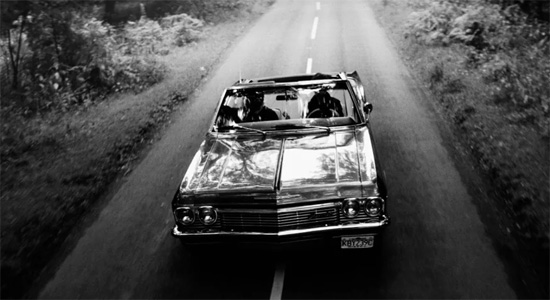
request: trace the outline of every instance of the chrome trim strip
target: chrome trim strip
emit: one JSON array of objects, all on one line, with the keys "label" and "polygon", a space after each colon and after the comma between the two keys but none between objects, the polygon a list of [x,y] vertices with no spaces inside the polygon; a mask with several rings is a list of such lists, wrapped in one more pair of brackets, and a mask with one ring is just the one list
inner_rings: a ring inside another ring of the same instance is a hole
[{"label": "chrome trim strip", "polygon": [[322,227],[303,229],[299,229],[287,230],[275,233],[255,232],[229,232],[225,231],[217,232],[211,232],[189,233],[179,231],[175,225],[171,233],[176,237],[188,237],[221,236],[259,236],[282,237],[311,233],[326,232],[346,230],[351,229],[371,229],[384,227],[390,224],[390,219],[385,215],[383,220],[379,222],[352,224],[344,224]]},{"label": "chrome trim strip", "polygon": [[261,82],[257,82],[250,84],[238,85],[234,85],[227,88],[227,90],[238,90],[254,88],[265,87],[286,87],[305,86],[319,84],[325,84],[337,82],[341,82],[345,80],[338,78],[331,78],[327,79],[317,79],[307,80],[288,82],[271,82],[267,81]]},{"label": "chrome trim strip", "polygon": [[[357,159],[358,163],[357,162],[358,171],[357,169],[358,173],[359,180],[362,184],[365,181],[363,177],[362,179],[362,167],[360,162],[361,162],[360,144],[361,143],[357,142],[358,136],[358,129],[356,128],[353,133],[355,141]],[[375,184],[371,181],[372,184],[374,185]],[[366,181],[365,184],[366,185],[367,185]]]},{"label": "chrome trim strip", "polygon": [[[375,185],[368,182],[364,183],[359,180],[358,181],[342,182],[328,183],[321,185],[324,187],[330,188],[331,187],[362,187],[360,186],[367,187],[373,186]],[[319,189],[319,185],[317,184],[305,184],[303,185],[290,187],[286,188],[287,190],[299,188],[300,190],[309,188],[312,189]]]},{"label": "chrome trim strip", "polygon": [[283,160],[285,149],[286,142],[286,138],[283,138],[281,142],[281,146],[280,151],[278,157],[276,169],[274,185],[274,190],[279,191],[280,191],[281,187],[281,177]]},{"label": "chrome trim strip", "polygon": [[[300,129],[271,130],[265,130],[266,134],[270,135],[274,135],[283,136],[288,135],[290,136],[298,134],[307,135],[314,134],[310,131],[326,132],[326,130],[322,130],[315,128],[308,128],[304,129],[300,128]],[[226,131],[220,132],[210,130],[207,134],[214,138],[225,139],[232,138],[236,136],[257,135],[259,133],[251,132],[233,132]],[[359,127],[363,127],[366,126],[362,123],[354,123],[356,124],[339,125],[335,125],[329,126],[331,130],[331,133],[338,132],[346,131],[355,130]],[[271,122],[275,124],[281,123],[275,120],[273,121],[263,121],[266,122]],[[298,120],[297,118],[292,120]]]},{"label": "chrome trim strip", "polygon": [[273,214],[277,213],[281,213],[294,212],[312,210],[316,209],[329,208],[339,208],[341,205],[341,201],[334,201],[334,202],[319,204],[305,206],[291,207],[287,208],[269,209],[236,209],[226,208],[222,209],[220,208],[216,210],[221,213],[273,213]]},{"label": "chrome trim strip", "polygon": [[335,144],[334,150],[335,154],[334,158],[335,172],[334,171],[336,182],[339,183],[340,183],[340,178],[339,174],[340,170],[339,163],[339,157],[337,135],[336,133],[333,135],[334,139],[334,146]]},{"label": "chrome trim strip", "polygon": [[231,155],[234,151],[234,149],[233,145],[235,144],[235,140],[230,140],[230,144],[224,140],[219,140],[217,141],[223,144],[229,148],[229,152],[227,154],[226,158],[223,163],[222,169],[217,186],[216,185],[216,190],[220,190],[220,186],[222,185],[225,174],[226,170],[227,171],[226,167],[230,159]]}]

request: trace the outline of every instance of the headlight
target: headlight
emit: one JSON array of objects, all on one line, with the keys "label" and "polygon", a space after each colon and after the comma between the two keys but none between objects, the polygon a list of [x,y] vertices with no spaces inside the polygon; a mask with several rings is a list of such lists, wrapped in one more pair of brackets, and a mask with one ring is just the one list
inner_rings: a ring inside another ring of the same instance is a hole
[{"label": "headlight", "polygon": [[370,216],[377,216],[381,213],[383,206],[382,199],[378,198],[370,198],[366,200],[365,205],[365,213]]},{"label": "headlight", "polygon": [[187,207],[180,207],[175,209],[174,214],[175,219],[177,223],[179,223],[183,225],[190,225],[194,223],[195,219],[195,214],[193,210],[191,208]]},{"label": "headlight", "polygon": [[360,205],[358,201],[354,199],[347,199],[343,201],[343,203],[342,207],[344,215],[349,218],[353,218],[356,217],[360,210]]},{"label": "headlight", "polygon": [[215,223],[217,219],[217,213],[215,209],[209,206],[204,206],[199,208],[199,220],[205,225],[211,225]]}]

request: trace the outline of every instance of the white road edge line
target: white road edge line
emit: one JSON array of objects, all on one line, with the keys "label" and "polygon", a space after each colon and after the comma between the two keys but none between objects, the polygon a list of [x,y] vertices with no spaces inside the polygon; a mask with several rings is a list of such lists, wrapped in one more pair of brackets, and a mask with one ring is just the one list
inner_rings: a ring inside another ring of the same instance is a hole
[{"label": "white road edge line", "polygon": [[311,34],[311,38],[312,40],[315,39],[316,35],[317,29],[319,18],[317,17],[315,17],[313,23],[312,31]]},{"label": "white road edge line", "polygon": [[278,300],[282,299],[283,286],[284,282],[285,268],[285,264],[283,263],[278,263],[276,267],[270,298],[270,300]]},{"label": "white road edge line", "polygon": [[311,73],[312,67],[312,58],[308,58],[307,63],[306,72],[307,74]]},{"label": "white road edge line", "polygon": [[320,4],[321,6],[320,2],[316,2],[316,9],[319,10],[320,10],[320,6],[321,8]]}]

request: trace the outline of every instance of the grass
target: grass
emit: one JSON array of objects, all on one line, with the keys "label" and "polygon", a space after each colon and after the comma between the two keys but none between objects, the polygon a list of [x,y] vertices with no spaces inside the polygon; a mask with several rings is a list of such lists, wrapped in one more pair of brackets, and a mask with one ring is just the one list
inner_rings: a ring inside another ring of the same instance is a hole
[{"label": "grass", "polygon": [[190,95],[231,44],[272,2],[249,1],[246,9],[219,25],[209,25],[200,41],[173,51],[168,55],[160,58],[169,70],[164,81],[139,94],[127,94],[117,95],[90,107],[75,108],[67,112],[51,112],[29,118],[3,108],[1,112],[2,121],[1,146],[1,253],[2,298],[23,298],[41,271],[62,246],[64,241],[85,214],[91,210],[116,177],[130,173],[132,162],[137,159],[147,143],[152,143],[156,132],[168,123],[172,111]]},{"label": "grass", "polygon": [[[379,21],[398,48],[407,65],[413,74],[430,89],[440,108],[451,123],[464,146],[477,161],[479,171],[487,178],[491,185],[487,192],[504,218],[503,224],[499,224],[507,238],[504,241],[521,267],[521,276],[532,298],[548,298],[549,215],[550,189],[549,183],[550,159],[547,112],[536,110],[531,111],[511,104],[509,91],[504,93],[495,92],[494,82],[478,68],[471,68],[467,53],[471,51],[469,47],[462,44],[428,44],[419,42],[413,37],[406,35],[407,30],[404,25],[410,14],[427,2],[421,0],[401,1],[379,1],[373,6]],[[523,70],[522,76],[540,78],[527,71]],[[531,72],[544,72],[544,70],[535,68]],[[545,82],[535,82],[532,84],[543,86]]]}]

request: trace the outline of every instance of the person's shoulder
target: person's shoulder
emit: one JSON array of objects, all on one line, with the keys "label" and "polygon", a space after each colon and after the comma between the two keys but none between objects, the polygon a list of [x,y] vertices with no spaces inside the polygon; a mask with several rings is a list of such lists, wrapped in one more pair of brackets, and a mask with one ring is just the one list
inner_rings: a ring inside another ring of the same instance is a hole
[{"label": "person's shoulder", "polygon": [[267,113],[268,111],[268,113],[277,115],[277,111],[276,113],[275,109],[271,108],[266,106],[265,109]]},{"label": "person's shoulder", "polygon": [[331,101],[337,105],[341,105],[341,101],[338,99],[334,97],[329,98],[331,99]]},{"label": "person's shoulder", "polygon": [[272,119],[279,119],[279,115],[278,114],[275,110],[269,107],[266,106],[265,105],[261,114],[265,117],[263,118]]}]

